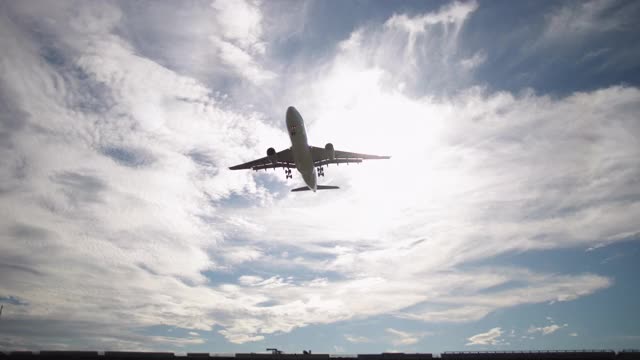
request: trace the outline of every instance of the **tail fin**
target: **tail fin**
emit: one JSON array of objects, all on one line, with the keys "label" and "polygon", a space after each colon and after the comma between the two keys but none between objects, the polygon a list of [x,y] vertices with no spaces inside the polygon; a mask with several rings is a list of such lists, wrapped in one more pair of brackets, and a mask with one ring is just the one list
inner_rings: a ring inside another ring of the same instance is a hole
[{"label": "tail fin", "polygon": [[[339,189],[339,187],[337,186],[330,186],[318,185],[317,188],[317,190],[322,190]],[[303,186],[305,187],[296,188],[291,190],[292,192],[307,191],[312,190],[307,186]]]}]

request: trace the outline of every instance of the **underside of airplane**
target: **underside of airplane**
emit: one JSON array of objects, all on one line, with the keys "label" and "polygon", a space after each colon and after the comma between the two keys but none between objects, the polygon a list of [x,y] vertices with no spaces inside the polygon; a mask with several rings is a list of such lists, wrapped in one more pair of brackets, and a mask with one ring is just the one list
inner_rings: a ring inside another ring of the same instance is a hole
[{"label": "underside of airplane", "polygon": [[372,155],[336,150],[332,143],[327,143],[323,148],[308,145],[306,131],[303,120],[298,111],[293,107],[288,107],[286,115],[286,123],[292,145],[290,148],[278,152],[273,148],[267,149],[267,156],[259,159],[228,168],[234,170],[250,169],[254,171],[281,168],[285,169],[285,177],[288,179],[293,177],[291,169],[297,169],[300,173],[307,186],[293,189],[294,192],[312,190],[310,191],[335,189],[339,186],[317,185],[317,177],[324,177],[324,168],[331,164],[343,164],[360,163],[364,160],[379,159],[389,159],[389,156]]}]

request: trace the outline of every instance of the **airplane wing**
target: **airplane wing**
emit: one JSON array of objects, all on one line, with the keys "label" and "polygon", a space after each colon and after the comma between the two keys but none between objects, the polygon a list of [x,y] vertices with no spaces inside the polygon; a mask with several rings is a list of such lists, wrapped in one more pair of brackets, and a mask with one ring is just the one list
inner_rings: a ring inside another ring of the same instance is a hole
[{"label": "airplane wing", "polygon": [[330,152],[323,148],[312,146],[311,149],[313,161],[316,166],[321,166],[329,164],[350,163],[359,163],[363,160],[378,159],[389,159],[391,156],[384,156],[364,154],[337,150],[334,151],[334,156],[333,160],[330,156]]},{"label": "airplane wing", "polygon": [[290,149],[286,149],[276,153],[275,162],[272,162],[269,157],[265,157],[258,159],[245,163],[239,165],[233,166],[228,169],[232,170],[236,170],[247,169],[258,170],[276,168],[295,168],[295,163],[293,159],[292,153]]}]

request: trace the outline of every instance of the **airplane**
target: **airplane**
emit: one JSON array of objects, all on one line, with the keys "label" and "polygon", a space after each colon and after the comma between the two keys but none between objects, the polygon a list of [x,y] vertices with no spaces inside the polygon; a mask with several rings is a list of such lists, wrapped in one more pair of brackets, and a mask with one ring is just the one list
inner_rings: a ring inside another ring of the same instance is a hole
[{"label": "airplane", "polygon": [[318,185],[318,177],[324,177],[324,167],[330,164],[355,163],[360,163],[364,160],[377,159],[389,159],[390,156],[369,155],[335,150],[332,143],[328,143],[322,148],[308,145],[307,134],[302,117],[295,107],[289,106],[286,112],[286,125],[292,145],[290,148],[277,152],[271,146],[267,151],[267,156],[262,158],[228,168],[232,170],[251,169],[255,171],[273,168],[284,168],[286,179],[292,178],[291,169],[296,168],[301,175],[306,186],[290,190],[294,192],[339,189],[339,186],[332,186]]}]

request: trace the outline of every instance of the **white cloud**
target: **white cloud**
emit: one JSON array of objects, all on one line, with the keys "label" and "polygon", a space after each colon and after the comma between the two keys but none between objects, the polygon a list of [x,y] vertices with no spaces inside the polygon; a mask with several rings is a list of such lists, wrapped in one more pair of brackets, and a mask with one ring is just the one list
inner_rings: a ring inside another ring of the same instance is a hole
[{"label": "white cloud", "polygon": [[174,345],[179,347],[183,347],[187,345],[203,344],[206,342],[200,338],[176,338],[160,336],[150,336],[150,340],[156,343],[162,343]]},{"label": "white cloud", "polygon": [[211,38],[213,44],[219,49],[220,55],[223,62],[237,71],[237,72],[257,85],[261,84],[267,80],[273,79],[275,75],[273,72],[262,69],[256,62],[253,56],[239,46],[233,44],[233,43],[221,40],[215,37]]},{"label": "white cloud", "polygon": [[[225,336],[228,341],[235,344],[242,344],[247,342],[251,342],[264,340],[264,336],[260,335],[254,336],[249,336],[237,331],[220,330],[219,333]],[[250,329],[245,329],[248,330]]]},{"label": "white cloud", "polygon": [[588,252],[590,252],[607,246],[607,244],[601,243],[588,247],[585,251]]},{"label": "white cloud", "polygon": [[264,81],[272,79],[277,75],[272,72],[264,69],[255,59],[265,54],[266,45],[262,38],[263,34],[262,23],[262,13],[258,2],[246,0],[216,0],[211,5],[216,11],[216,19],[221,27],[221,36],[216,34],[210,37],[212,45],[218,49],[222,62],[233,69],[239,74],[257,85],[261,85]]},{"label": "white cloud", "polygon": [[[478,320],[497,309],[515,306],[523,304],[540,303],[550,301],[569,301],[607,287],[612,283],[605,277],[589,275],[583,276],[560,277],[553,275],[531,274],[516,274],[513,278],[522,281],[529,282],[530,285],[503,291],[486,292],[482,294],[468,294],[464,296],[443,296],[432,301],[437,304],[446,304],[442,310],[433,310],[431,304],[420,307],[410,313],[401,316],[431,322],[464,322]],[[481,277],[487,279],[489,274],[483,274]],[[516,272],[513,268],[511,271]]]},{"label": "white cloud", "polygon": [[546,320],[550,322],[550,325],[541,327],[536,327],[532,325],[531,325],[527,331],[530,334],[540,333],[543,335],[548,335],[553,333],[560,329],[567,327],[568,327],[568,324],[559,325],[555,323],[554,319],[548,316],[547,315]]},{"label": "white cloud", "polygon": [[391,341],[394,346],[398,346],[411,345],[416,344],[423,337],[430,333],[422,332],[415,333],[402,331],[391,328],[386,328],[385,331],[389,334],[393,336],[393,340]]},{"label": "white cloud", "polygon": [[470,341],[465,346],[478,345],[496,345],[500,343],[499,339],[503,333],[500,327],[495,327],[484,333],[480,333],[470,337],[466,340]]},{"label": "white cloud", "polygon": [[[640,7],[637,3],[631,2],[622,3],[612,0],[591,0],[587,1],[555,3],[545,16],[538,35],[531,33],[534,37],[533,42],[520,35],[513,35],[528,44],[520,49],[522,57],[514,56],[519,64],[524,64],[525,58],[531,59],[543,53],[553,54],[545,66],[556,66],[558,60],[562,58],[573,58],[578,66],[590,68],[593,73],[597,73],[601,76],[608,72],[616,72],[630,70],[637,62],[638,52],[635,48],[626,46],[611,50],[610,37],[622,38],[633,36]],[[527,71],[521,75],[523,80],[534,80],[536,76],[533,72]],[[530,28],[536,29],[537,25]]]},{"label": "white cloud", "polygon": [[368,338],[364,336],[360,336],[354,335],[345,334],[344,336],[346,340],[352,343],[368,343],[372,341]]},{"label": "white cloud", "polygon": [[[370,54],[369,56],[384,65],[397,68],[398,54],[404,54],[405,69],[400,71],[394,70],[397,76],[407,72],[407,79],[415,80],[408,73],[415,75],[415,69],[426,70],[430,73],[424,74],[439,86],[442,82],[435,77],[444,71],[449,75],[456,73],[449,69],[447,63],[456,54],[458,45],[458,36],[465,22],[478,7],[476,1],[456,2],[442,6],[439,10],[413,16],[405,14],[395,14],[386,21],[382,33],[372,34],[371,39],[384,39],[379,49],[375,47],[367,49],[371,44],[360,42],[361,35],[351,39],[350,42],[343,43],[343,49],[353,49],[358,39],[360,50],[366,49]],[[402,40],[406,35],[406,42]],[[345,47],[346,43],[351,45]],[[357,30],[354,34],[358,34]]]},{"label": "white cloud", "polygon": [[486,62],[487,58],[487,54],[483,51],[479,51],[479,52],[474,53],[474,55],[468,58],[466,58],[460,61],[460,64],[463,69],[468,71],[476,68]]},{"label": "white cloud", "polygon": [[570,333],[568,335],[572,337],[576,337],[579,335],[575,332]]},{"label": "white cloud", "polygon": [[238,41],[243,48],[249,48],[261,42],[262,35],[262,14],[257,2],[246,0],[215,0],[211,5],[218,13],[216,19],[222,26],[222,35],[231,40]]},{"label": "white cloud", "polygon": [[581,62],[586,62],[591,61],[604,55],[610,52],[612,50],[609,48],[601,48],[599,49],[590,51],[585,54],[580,61]]},{"label": "white cloud", "polygon": [[456,1],[442,7],[439,11],[422,14],[412,17],[405,14],[395,14],[385,22],[385,26],[395,28],[399,28],[411,33],[421,33],[426,31],[427,26],[439,24],[461,24],[479,7],[475,1],[461,2]]},{"label": "white cloud", "polygon": [[[471,76],[470,72],[460,70],[460,63],[467,54],[459,45],[459,35],[466,22],[477,8],[477,2],[454,2],[435,11],[414,15],[403,13],[396,13],[384,22],[384,26],[375,26],[371,25],[355,29],[348,38],[339,43],[337,47],[338,53],[332,63],[321,65],[318,70],[306,72],[305,76],[301,78],[304,91],[318,89],[319,85],[337,90],[336,86],[345,87],[338,92],[343,94],[357,88],[365,94],[381,86],[385,88],[401,88],[403,92],[417,95],[428,91],[436,94],[462,88],[469,83]],[[299,95],[300,88],[296,86],[285,89],[301,108],[309,98]],[[327,72],[338,79],[342,79],[339,84],[333,84],[326,78]],[[351,97],[335,96],[343,103],[350,101]],[[375,76],[382,84],[371,84]],[[306,63],[297,66],[305,67]]]},{"label": "white cloud", "polygon": [[[567,3],[557,7],[554,11],[547,16],[547,26],[544,36],[551,41],[560,41],[571,39],[575,40],[578,37],[583,37],[594,33],[621,30],[626,26],[631,25],[631,19],[625,17],[625,11],[620,8],[616,9],[617,5],[616,1],[606,0],[592,0],[583,2],[571,3]],[[612,11],[618,13],[613,16]]]},{"label": "white cloud", "polygon": [[423,313],[414,311],[414,312],[407,314],[403,314],[400,316],[412,319],[417,319],[429,322],[465,322],[478,320],[484,317],[492,310],[490,307],[482,306],[472,306],[467,305],[459,307],[452,307],[441,310],[428,310]]},{"label": "white cloud", "polygon": [[532,334],[535,333],[540,333],[543,335],[548,335],[553,333],[560,329],[565,328],[563,327],[568,327],[568,324],[559,325],[555,324],[550,325],[542,327],[536,327],[532,326],[528,329],[528,333]]},{"label": "white cloud", "polygon": [[239,278],[239,283],[246,286],[249,285],[256,285],[260,283],[265,280],[261,277],[257,276],[246,275],[244,275]]},{"label": "white cloud", "polygon": [[[11,218],[2,220],[3,237],[14,239],[2,246],[5,260],[25,258],[20,268],[10,267],[5,276],[31,281],[32,286],[25,288],[20,283],[3,282],[2,293],[21,294],[33,301],[28,309],[20,309],[16,315],[25,319],[61,319],[93,322],[101,328],[115,321],[137,327],[164,324],[209,331],[217,321],[204,316],[209,312],[245,308],[243,299],[226,299],[225,290],[199,286],[207,281],[200,272],[217,267],[207,253],[223,235],[201,219],[212,214],[207,204],[234,191],[258,191],[249,174],[224,173],[219,176],[207,176],[227,162],[240,161],[239,154],[246,152],[246,134],[265,126],[256,118],[248,124],[245,116],[218,108],[208,89],[195,80],[180,76],[154,62],[136,55],[121,39],[108,35],[109,26],[93,26],[94,20],[80,16],[77,21],[85,21],[96,37],[88,47],[84,42],[75,43],[80,54],[68,60],[89,79],[83,82],[62,69],[40,63],[38,54],[29,41],[11,44],[11,51],[3,54],[2,74],[15,74],[4,78],[2,86],[12,89],[13,102],[28,103],[26,122],[42,130],[12,134],[12,148],[2,164],[2,175],[8,177],[5,186],[18,186],[2,202],[3,209],[21,203]],[[139,166],[120,161],[122,156],[132,156],[130,149],[143,149],[151,160]],[[32,181],[18,185],[11,169],[19,158],[26,164],[24,171]],[[113,100],[112,108],[90,108],[92,92],[102,88],[101,101]],[[20,245],[20,240],[34,238],[33,246],[48,246],[48,254]],[[1,24],[19,38],[27,36],[4,18]],[[45,297],[39,295],[52,282],[61,292]],[[87,280],[100,286],[92,291],[76,284]],[[114,294],[130,298],[125,304],[110,298]],[[181,340],[152,339],[177,345]],[[81,298],[84,306],[69,307]],[[164,303],[162,313],[154,309]],[[106,148],[120,151],[107,153]],[[191,344],[202,340],[187,340]]]}]

